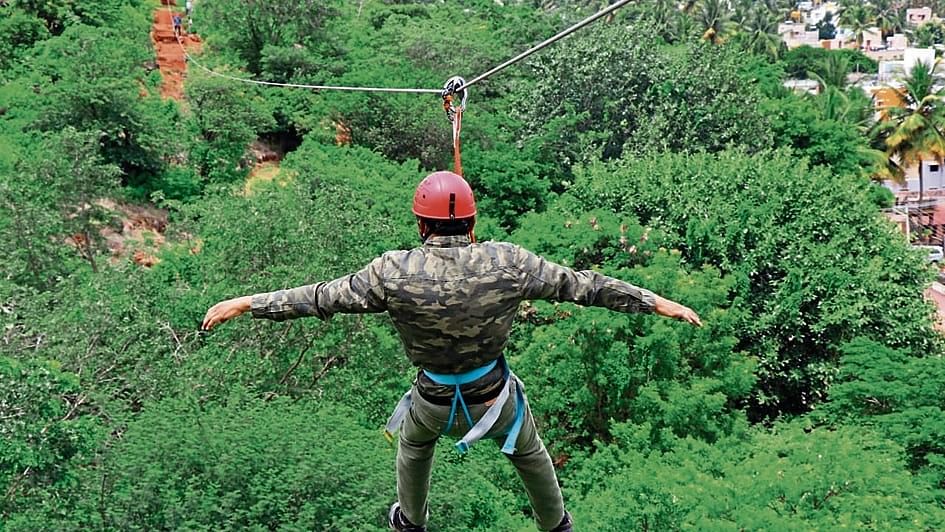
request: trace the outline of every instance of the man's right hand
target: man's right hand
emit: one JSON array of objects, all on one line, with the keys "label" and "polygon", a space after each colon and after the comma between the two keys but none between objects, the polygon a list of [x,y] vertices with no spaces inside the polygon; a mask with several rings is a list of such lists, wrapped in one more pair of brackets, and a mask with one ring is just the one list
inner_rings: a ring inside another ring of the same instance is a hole
[{"label": "man's right hand", "polygon": [[201,326],[201,330],[209,331],[217,325],[223,322],[236,317],[250,310],[251,308],[252,296],[244,296],[220,302],[211,307],[207,312]]}]

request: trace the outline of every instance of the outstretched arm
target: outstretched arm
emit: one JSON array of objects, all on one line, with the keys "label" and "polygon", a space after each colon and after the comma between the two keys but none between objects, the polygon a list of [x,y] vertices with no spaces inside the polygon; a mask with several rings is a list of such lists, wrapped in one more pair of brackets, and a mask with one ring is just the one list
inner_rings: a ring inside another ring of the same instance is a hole
[{"label": "outstretched arm", "polygon": [[327,282],[322,282],[290,289],[235,298],[220,302],[209,309],[202,324],[202,330],[209,330],[218,324],[250,311],[257,318],[263,318],[279,321],[310,316],[328,320],[335,313],[361,313],[384,312],[386,308],[381,276],[382,259],[378,258],[358,272]]},{"label": "outstretched arm", "polygon": [[673,301],[659,296],[650,291],[611,277],[592,271],[576,271],[550,261],[519,247],[519,268],[522,273],[522,290],[524,298],[572,302],[587,306],[599,306],[623,312],[653,312],[662,316],[681,320],[697,326],[702,325],[698,315],[691,309]]}]

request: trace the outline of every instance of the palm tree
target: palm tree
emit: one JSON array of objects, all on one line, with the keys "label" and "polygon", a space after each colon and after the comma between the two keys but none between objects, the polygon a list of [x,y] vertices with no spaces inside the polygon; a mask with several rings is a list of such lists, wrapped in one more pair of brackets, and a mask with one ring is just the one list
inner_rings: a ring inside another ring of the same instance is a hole
[{"label": "palm tree", "polygon": [[923,200],[924,190],[924,171],[922,163],[923,157],[932,156],[941,164],[945,153],[945,107],[941,92],[933,90],[933,73],[937,63],[932,65],[920,62],[915,65],[905,80],[905,87],[902,95],[905,105],[900,108],[890,109],[890,119],[888,127],[888,135],[885,140],[887,158],[894,159],[901,170],[913,164],[919,164],[919,200]]},{"label": "palm tree", "polygon": [[680,11],[675,0],[654,0],[649,4],[631,4],[630,12],[636,14],[637,18],[647,21],[651,24],[653,29],[662,39],[668,43],[672,43],[680,39],[675,34],[676,19],[681,16],[684,16]]},{"label": "palm tree", "polygon": [[832,52],[823,59],[819,61],[814,65],[813,70],[808,72],[809,77],[816,80],[819,84],[822,91],[828,87],[832,87],[841,91],[847,86],[847,76],[850,70],[850,59],[848,55]]},{"label": "palm tree", "polygon": [[940,21],[931,21],[923,24],[910,33],[910,41],[912,45],[921,48],[931,47],[935,44],[942,44],[945,40],[945,27]]},{"label": "palm tree", "polygon": [[777,34],[778,26],[778,17],[763,7],[757,6],[745,14],[739,22],[738,26],[745,40],[748,49],[755,53],[762,55],[767,55],[777,61],[784,45],[781,35]]},{"label": "palm tree", "polygon": [[877,5],[874,23],[881,31],[883,38],[901,32],[905,27],[905,11],[892,6],[884,7],[882,5]]},{"label": "palm tree", "polygon": [[853,32],[858,49],[862,47],[863,39],[863,35],[869,28],[873,26],[873,15],[867,6],[858,3],[841,11],[839,18],[839,24]]},{"label": "palm tree", "polygon": [[699,4],[699,8],[696,14],[697,22],[703,30],[702,39],[710,42],[714,44],[718,44],[724,41],[728,34],[731,28],[731,14],[728,9],[727,3],[722,0],[704,0]]},{"label": "palm tree", "polygon": [[679,41],[688,39],[696,34],[696,26],[692,16],[682,12],[680,12],[673,21],[672,25],[669,29],[669,34],[672,38],[669,42]]}]

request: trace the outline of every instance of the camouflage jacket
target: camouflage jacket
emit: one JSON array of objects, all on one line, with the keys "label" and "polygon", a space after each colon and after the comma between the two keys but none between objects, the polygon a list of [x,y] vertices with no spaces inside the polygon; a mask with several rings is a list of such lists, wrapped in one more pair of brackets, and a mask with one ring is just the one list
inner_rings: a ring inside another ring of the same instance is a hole
[{"label": "camouflage jacket", "polygon": [[414,365],[436,373],[461,373],[484,365],[501,356],[509,338],[514,317],[521,300],[567,301],[587,306],[598,306],[624,312],[651,312],[654,306],[654,295],[649,291],[592,271],[576,271],[546,260],[516,245],[498,242],[471,243],[466,236],[432,236],[422,247],[386,252],[358,272],[333,280],[286,290],[257,294],[252,299],[253,317],[280,320],[311,316],[327,319],[336,313],[371,313],[388,312],[403,341],[407,355]]}]

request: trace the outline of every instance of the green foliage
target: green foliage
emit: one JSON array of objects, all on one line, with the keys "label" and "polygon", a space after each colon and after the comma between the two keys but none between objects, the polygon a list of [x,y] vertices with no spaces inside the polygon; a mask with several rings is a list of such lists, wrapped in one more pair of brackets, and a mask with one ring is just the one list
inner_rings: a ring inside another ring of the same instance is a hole
[{"label": "green foliage", "polygon": [[[803,430],[797,425],[779,426],[769,434],[758,433],[741,445],[725,442],[712,446],[692,440],[680,440],[673,451],[662,454],[603,445],[591,459],[580,464],[582,474],[576,485],[586,494],[572,508],[575,518],[593,530],[665,529],[741,530],[746,529],[794,530],[852,528],[887,529],[939,529],[945,522],[945,516],[932,491],[918,487],[902,468],[902,448],[861,429]],[[627,430],[628,442],[633,440],[632,431]]]},{"label": "green foliage", "polygon": [[62,371],[59,364],[38,359],[19,361],[4,355],[0,357],[0,471],[0,489],[5,494],[0,503],[0,518],[15,530],[17,521],[10,516],[23,511],[56,512],[65,517],[68,508],[57,508],[59,500],[70,497],[77,483],[76,466],[90,463],[103,434],[100,421],[96,417],[89,415],[84,405],[90,399],[74,375]]},{"label": "green foliage", "polygon": [[830,389],[830,400],[816,417],[825,421],[855,423],[864,418],[881,433],[905,447],[908,454],[908,463],[913,470],[922,473],[937,489],[945,489],[945,445],[945,415],[941,398],[945,392],[945,378],[941,370],[942,356],[917,357],[864,338],[858,338],[842,346],[842,368],[836,383]]},{"label": "green foliage", "polygon": [[587,158],[613,159],[625,152],[638,154],[654,149],[693,152],[701,150],[716,151],[733,144],[759,149],[771,143],[764,116],[756,112],[759,96],[755,89],[732,74],[738,59],[737,50],[710,46],[688,46],[681,49],[660,49],[644,27],[631,31],[615,26],[596,27],[574,39],[570,46],[550,50],[535,61],[537,79],[555,81],[535,85],[524,106],[526,132],[541,139],[544,149],[542,157],[555,163],[562,171]]},{"label": "green foliage", "polygon": [[[724,530],[941,529],[945,480],[942,345],[930,328],[931,309],[919,296],[932,275],[875,210],[891,202],[888,191],[862,179],[876,159],[859,133],[871,125],[872,107],[864,93],[839,89],[850,70],[876,71],[859,52],[799,48],[774,63],[770,23],[786,14],[779,7],[743,2],[680,6],[661,1],[634,5],[472,88],[463,128],[463,163],[479,199],[479,238],[508,238],[554,261],[622,278],[697,309],[706,325],[699,329],[665,319],[543,303],[523,305],[506,356],[527,387],[537,424],[554,456],[577,526],[591,530],[677,529]],[[0,243],[6,252],[0,277],[0,433],[0,527],[4,530],[299,529],[380,530],[394,495],[393,454],[376,430],[415,375],[386,316],[337,316],[330,321],[254,322],[245,317],[206,334],[196,331],[206,307],[223,298],[328,280],[354,271],[384,251],[418,244],[410,197],[424,171],[451,167],[451,133],[437,97],[260,89],[188,71],[186,103],[159,100],[148,33],[156,4],[133,0],[11,1],[0,7]],[[303,83],[436,88],[450,75],[475,76],[600,7],[599,2],[342,2],[223,0],[198,4],[195,18],[205,44],[199,61],[234,76]],[[443,441],[433,479],[430,530],[530,530],[528,503],[514,470],[489,443],[461,458]],[[149,196],[171,209],[167,244],[153,268],[101,257],[100,232],[114,222],[99,200]],[[273,181],[245,186],[252,140],[281,140],[288,153]],[[831,86],[814,100],[786,95],[781,79],[812,71]],[[924,94],[933,86],[926,75],[909,90]],[[893,131],[881,127],[874,141],[883,144]]]},{"label": "green foliage", "polygon": [[572,192],[585,206],[612,208],[665,231],[683,251],[683,256],[691,265],[713,265],[736,280],[733,298],[744,320],[738,327],[739,346],[758,358],[759,385],[754,398],[755,415],[769,415],[783,411],[804,411],[825,397],[826,387],[835,376],[839,344],[861,335],[918,353],[937,348],[929,331],[930,307],[918,297],[929,276],[886,222],[881,222],[867,198],[867,182],[806,167],[778,152],[749,156],[735,152],[715,156],[666,154],[591,168],[577,183]]},{"label": "green foliage", "polygon": [[20,61],[22,57],[35,43],[48,37],[49,33],[42,20],[21,10],[13,10],[11,14],[0,20],[0,74],[6,79],[5,71]]},{"label": "green foliage", "polygon": [[[156,96],[143,97],[140,79],[141,66],[149,57],[145,44],[147,33],[147,19],[131,19],[126,27],[106,29],[80,25],[70,27],[63,34],[40,43],[36,51],[36,57],[30,64],[36,77],[33,89],[40,96],[33,105],[40,108],[36,121],[31,126],[47,131],[58,131],[68,126],[83,131],[98,133],[101,153],[107,161],[118,165],[133,182],[140,174],[150,175],[163,168],[165,158],[180,145],[173,140],[173,121],[178,118],[174,104],[160,101]],[[126,32],[139,30],[133,37]]]},{"label": "green foliage", "polygon": [[889,188],[878,184],[874,184],[869,189],[869,196],[870,200],[876,207],[885,209],[892,207],[895,203],[895,196]]},{"label": "green foliage", "polygon": [[[23,173],[2,173],[0,177],[0,244],[9,251],[4,262],[4,280],[11,283],[12,287],[38,289],[50,288],[58,277],[77,267],[76,254],[61,244],[65,231],[63,220],[55,208],[60,199],[49,184],[28,180]],[[3,290],[4,299],[10,295]]]},{"label": "green foliage", "polygon": [[562,451],[566,442],[585,442],[606,436],[611,420],[649,420],[653,427],[652,446],[659,447],[664,430],[713,440],[729,433],[741,414],[732,407],[745,398],[752,389],[751,363],[735,352],[734,319],[724,308],[733,283],[711,268],[687,274],[682,271],[679,253],[657,248],[662,237],[635,223],[602,210],[569,217],[570,207],[528,217],[512,239],[556,261],[582,269],[611,265],[604,272],[651,289],[667,297],[686,302],[702,314],[710,325],[699,330],[680,324],[666,324],[662,318],[618,315],[607,312],[564,305],[535,304],[525,311],[529,325],[515,336],[513,364],[522,375],[531,375],[528,388],[542,399],[532,405],[539,417],[548,420],[547,436]]},{"label": "green foliage", "polygon": [[[104,473],[107,505],[103,519],[107,528],[121,530],[175,529],[238,530],[252,527],[302,529],[318,527],[342,530],[379,529],[388,501],[394,497],[389,453],[382,452],[386,443],[376,432],[355,425],[349,412],[316,409],[310,402],[294,403],[284,400],[260,402],[234,396],[224,408],[183,400],[170,400],[155,404],[128,428],[120,445],[106,461]],[[363,503],[365,493],[376,494],[368,505]]]},{"label": "green foliage", "polygon": [[763,57],[749,56],[739,65],[739,72],[744,82],[757,86],[761,94],[768,98],[774,98],[786,96],[789,92],[784,86],[785,73],[783,64],[779,62],[770,62]]},{"label": "green foliage", "polygon": [[[273,59],[270,54],[277,56],[288,51],[293,44],[310,45],[325,37],[325,26],[329,18],[336,14],[342,2],[314,2],[307,0],[298,0],[275,3],[261,3],[248,0],[224,0],[217,2],[208,2],[199,6],[201,25],[205,27],[221,26],[230,30],[222,35],[219,43],[220,49],[231,50],[249,67],[251,72],[259,73],[264,62],[272,63]],[[264,51],[267,45],[276,47]]]},{"label": "green foliage", "polygon": [[136,16],[140,16],[141,8],[146,4],[140,0],[11,0],[4,3],[15,9],[18,9],[43,20],[49,32],[58,36],[63,30],[76,25],[82,24],[101,27],[111,25],[120,26]]},{"label": "green foliage", "polygon": [[822,48],[817,48],[804,45],[790,50],[784,54],[783,61],[784,69],[788,77],[802,79],[807,79],[811,71],[818,72],[818,65],[823,64],[829,57],[838,57],[846,59],[848,72],[876,73],[878,67],[878,63],[857,50],[846,49],[842,50],[829,50]]},{"label": "green foliage", "polygon": [[192,105],[192,113],[187,130],[196,138],[191,145],[191,163],[199,175],[209,183],[231,183],[245,177],[248,172],[246,157],[249,144],[261,133],[275,126],[271,111],[254,86],[236,84],[217,77],[195,74],[190,77],[186,86],[187,96]]},{"label": "green foliage", "polygon": [[945,44],[945,26],[941,22],[931,21],[921,25],[914,31],[913,38],[916,47],[928,48],[934,45],[938,45]]},{"label": "green foliage", "polygon": [[51,160],[28,160],[16,161],[7,177],[0,176],[0,191],[4,192],[0,206],[0,240],[12,248],[6,272],[18,283],[40,289],[48,288],[56,277],[68,270],[70,264],[64,244],[68,241],[78,253],[93,269],[97,268],[96,256],[102,247],[102,239],[98,229],[109,220],[109,213],[95,202],[98,198],[115,192],[118,182],[119,168],[104,162],[98,154],[98,141],[96,135],[77,131],[70,127],[59,134],[49,134],[38,146]]},{"label": "green foliage", "polygon": [[[828,167],[837,174],[862,176],[867,177],[873,173],[872,163],[875,159],[869,147],[867,138],[851,123],[826,114],[832,111],[836,114],[850,114],[853,121],[857,112],[852,106],[848,97],[829,87],[827,92],[815,98],[799,98],[792,96],[764,101],[762,105],[775,137],[775,145],[790,147],[797,156],[807,158],[811,165]],[[838,98],[840,102],[834,102],[830,98]]]},{"label": "green foliage", "polygon": [[[386,530],[386,509],[396,495],[391,462],[395,454],[376,430],[366,429],[353,421],[357,414],[350,409],[277,399],[269,402],[249,398],[236,390],[223,405],[202,404],[190,396],[152,404],[123,431],[121,441],[107,451],[99,477],[86,478],[97,487],[79,499],[74,519],[26,510],[12,521],[12,530],[23,529],[26,523],[48,527],[92,526],[106,530],[198,529],[203,530],[286,529]],[[438,466],[434,482],[455,487],[431,498],[432,530],[460,528],[471,530],[521,529],[526,522],[509,514],[514,500],[507,491],[494,487],[494,457],[477,456],[458,462],[448,458]]]}]

